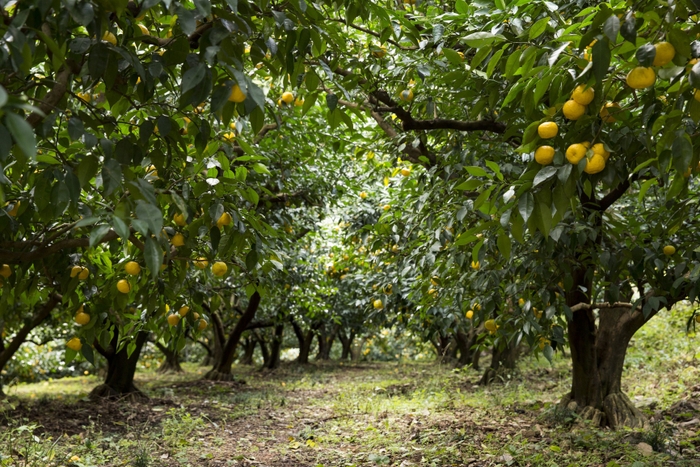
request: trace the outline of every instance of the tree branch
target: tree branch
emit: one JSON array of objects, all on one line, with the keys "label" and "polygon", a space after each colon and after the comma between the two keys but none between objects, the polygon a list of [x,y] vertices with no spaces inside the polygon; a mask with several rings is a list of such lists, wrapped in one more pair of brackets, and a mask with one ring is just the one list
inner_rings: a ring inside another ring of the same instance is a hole
[{"label": "tree branch", "polygon": [[53,88],[49,91],[41,102],[38,107],[41,112],[34,112],[28,116],[26,120],[32,128],[36,128],[44,119],[48,115],[55,109],[57,104],[63,97],[67,91],[69,81],[72,74],[72,69],[65,67],[57,73]]},{"label": "tree branch", "polygon": [[[10,264],[17,264],[25,262],[31,262],[39,259],[43,259],[60,251],[65,249],[86,248],[90,245],[90,238],[72,238],[70,239],[65,239],[50,245],[46,245],[27,252],[17,251],[12,251],[4,249],[0,249],[0,262]],[[119,238],[118,234],[113,230],[109,230],[98,243],[99,244],[108,242]]]}]

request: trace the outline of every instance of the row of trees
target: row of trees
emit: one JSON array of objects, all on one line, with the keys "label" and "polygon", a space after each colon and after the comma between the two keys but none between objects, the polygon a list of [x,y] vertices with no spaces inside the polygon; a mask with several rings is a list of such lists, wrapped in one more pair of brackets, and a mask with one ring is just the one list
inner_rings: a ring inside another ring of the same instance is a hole
[{"label": "row of trees", "polygon": [[0,262],[3,266],[0,317],[4,331],[1,364],[55,308],[64,320],[83,312],[67,356],[103,354],[113,369],[97,396],[133,391],[127,382],[149,332],[172,350],[181,349],[186,337],[214,331],[213,366],[206,378],[228,380],[235,350],[262,308],[277,328],[293,318],[302,354],[309,350],[308,329],[326,337],[340,324],[345,338],[385,326],[398,326],[432,340],[441,352],[456,345],[464,362],[475,361],[475,346],[493,347],[493,363],[485,382],[522,342],[550,358],[555,348],[571,347],[572,389],[562,402],[603,424],[637,426],[645,419],[620,390],[624,356],[632,335],[662,309],[696,297],[700,272],[696,236],[699,150],[693,142],[700,113],[700,44],[696,1],[683,0],[659,7],[656,2],[512,1],[320,2],[102,0],[73,2],[30,0],[4,2],[0,52],[0,202]]}]

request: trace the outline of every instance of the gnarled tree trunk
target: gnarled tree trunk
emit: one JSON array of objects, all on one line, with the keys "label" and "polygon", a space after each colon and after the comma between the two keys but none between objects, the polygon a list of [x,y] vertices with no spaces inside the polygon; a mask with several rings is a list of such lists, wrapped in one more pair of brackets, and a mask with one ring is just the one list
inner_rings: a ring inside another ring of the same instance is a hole
[{"label": "gnarled tree trunk", "polygon": [[105,350],[95,342],[95,348],[107,361],[107,374],[104,383],[94,388],[89,395],[91,399],[109,398],[120,399],[124,398],[129,399],[147,399],[147,396],[138,389],[134,384],[134,376],[141,350],[148,338],[148,332],[141,331],[136,335],[135,342],[135,347],[131,355],[128,355],[128,344],[123,345],[121,349],[117,349],[119,342],[118,332],[115,330],[113,338],[109,346]]},{"label": "gnarled tree trunk", "polygon": [[257,344],[256,340],[251,336],[247,336],[243,341],[243,355],[240,359],[240,364],[245,365],[253,365],[253,360],[255,348]]},{"label": "gnarled tree trunk", "polygon": [[179,352],[171,350],[157,341],[155,341],[154,344],[161,352],[165,356],[165,360],[161,364],[157,370],[157,372],[162,374],[169,373],[179,373],[183,372],[179,360]]},{"label": "gnarled tree trunk", "polygon": [[292,321],[292,324],[294,331],[299,343],[299,354],[296,362],[302,364],[309,364],[309,357],[314,336],[314,330],[315,329],[311,328],[305,332],[302,329],[295,321]]},{"label": "gnarled tree trunk", "polygon": [[459,351],[459,355],[458,364],[461,366],[471,365],[474,369],[478,370],[479,354],[481,353],[473,348],[477,341],[478,336],[477,329],[471,327],[468,332],[458,331],[454,335],[456,347]]},{"label": "gnarled tree trunk", "polygon": [[354,330],[350,330],[350,334],[346,335],[343,331],[338,331],[338,337],[341,342],[342,346],[341,360],[346,360],[350,358],[352,345],[355,338],[355,334]]},{"label": "gnarled tree trunk", "polygon": [[270,354],[270,358],[266,368],[270,369],[274,369],[279,367],[280,363],[281,351],[283,336],[284,328],[284,324],[279,324],[275,326],[273,341],[271,345]]},{"label": "gnarled tree trunk", "polygon": [[495,346],[492,349],[492,358],[491,363],[484,373],[479,383],[481,385],[487,385],[493,382],[501,368],[512,369],[516,368],[516,363],[518,352],[517,346],[512,343],[508,343],[502,348]]},{"label": "gnarled tree trunk", "polygon": [[231,381],[233,377],[231,370],[235,357],[237,347],[242,335],[255,316],[261,300],[260,294],[256,291],[251,297],[245,311],[234,327],[227,339],[222,349],[221,357],[216,363],[212,369],[204,375],[204,379],[208,380],[225,381]]},{"label": "gnarled tree trunk", "polygon": [[327,332],[325,324],[320,326],[318,336],[318,351],[316,359],[319,360],[330,360],[330,354],[335,337],[337,333],[337,326],[334,326],[330,332]]},{"label": "gnarled tree trunk", "polygon": [[444,335],[440,332],[435,332],[435,338],[430,340],[435,348],[437,356],[438,362],[445,363],[449,361],[453,350],[455,346],[452,335]]},{"label": "gnarled tree trunk", "polygon": [[261,352],[263,359],[263,368],[269,364],[270,356],[269,347],[268,349],[267,343],[263,337],[257,332],[253,330],[253,336],[259,345],[261,350]]}]

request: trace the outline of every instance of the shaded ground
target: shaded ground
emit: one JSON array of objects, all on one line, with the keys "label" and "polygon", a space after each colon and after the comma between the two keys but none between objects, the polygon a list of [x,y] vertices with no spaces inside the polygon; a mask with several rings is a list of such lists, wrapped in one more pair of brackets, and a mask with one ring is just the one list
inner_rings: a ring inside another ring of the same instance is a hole
[{"label": "shaded ground", "polygon": [[[472,370],[457,370],[431,363],[364,363],[356,365],[334,362],[299,367],[288,363],[274,372],[261,372],[249,367],[236,367],[238,382],[214,383],[199,381],[203,368],[187,364],[188,374],[173,376],[138,373],[138,385],[152,397],[147,403],[94,404],[84,397],[97,382],[95,378],[75,378],[10,388],[12,406],[0,404],[0,466],[132,466],[136,467],[215,466],[455,466],[700,466],[700,365],[694,341],[682,341],[663,331],[640,336],[631,347],[624,386],[634,401],[653,419],[648,431],[612,432],[583,425],[568,413],[555,411],[554,404],[566,391],[569,363],[562,357],[551,366],[543,359],[523,358],[520,371],[485,389],[474,385],[481,374]],[[650,451],[641,442],[656,449]]]}]

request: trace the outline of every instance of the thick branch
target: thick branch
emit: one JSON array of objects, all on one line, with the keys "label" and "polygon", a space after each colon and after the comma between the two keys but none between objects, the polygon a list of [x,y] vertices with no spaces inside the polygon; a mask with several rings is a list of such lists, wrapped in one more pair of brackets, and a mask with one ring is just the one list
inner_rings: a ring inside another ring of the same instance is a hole
[{"label": "thick branch", "polygon": [[634,174],[628,178],[618,185],[599,201],[597,209],[601,212],[605,211],[621,197],[622,197],[629,188],[632,182],[638,179],[638,174]]},{"label": "thick branch", "polygon": [[50,114],[56,107],[58,103],[63,97],[67,91],[68,83],[72,74],[72,70],[65,66],[62,70],[57,73],[55,82],[52,89],[45,96],[38,107],[41,113],[35,112],[29,115],[26,120],[32,128],[36,128],[44,119],[46,115]]},{"label": "thick branch", "polygon": [[26,339],[29,333],[38,326],[49,316],[51,312],[58,304],[62,300],[62,296],[56,293],[52,293],[47,301],[31,319],[30,321],[26,322],[23,326],[0,354],[0,369],[3,368],[12,357]]},{"label": "thick branch", "polygon": [[587,303],[579,303],[575,305],[570,308],[572,312],[584,310],[593,310],[597,309],[601,310],[603,309],[626,308],[633,309],[634,307],[631,303],[623,302],[617,302],[613,303],[605,302],[600,303],[595,303],[591,304]]},{"label": "thick branch", "polygon": [[[169,46],[176,39],[175,37],[165,38],[160,38],[149,35],[143,35],[138,38],[145,43],[165,48]],[[187,38],[190,43],[190,48],[196,48],[199,38],[209,29],[213,27],[213,22],[206,22],[201,25],[191,34]]]}]

